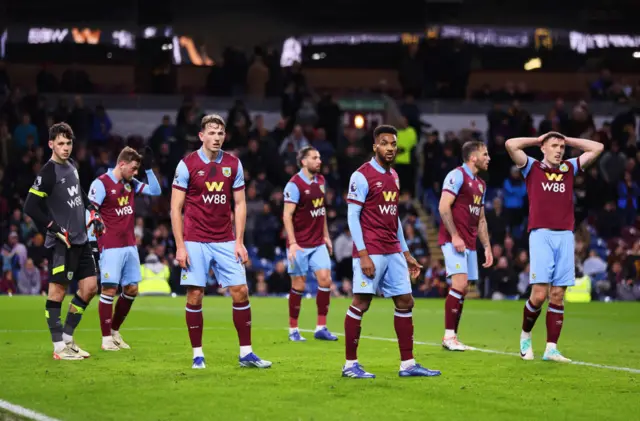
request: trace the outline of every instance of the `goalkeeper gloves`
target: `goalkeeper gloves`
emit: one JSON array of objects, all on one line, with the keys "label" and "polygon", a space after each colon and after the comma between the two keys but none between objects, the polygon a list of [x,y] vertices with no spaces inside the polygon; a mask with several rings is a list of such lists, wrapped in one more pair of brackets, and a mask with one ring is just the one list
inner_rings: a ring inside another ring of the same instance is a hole
[{"label": "goalkeeper gloves", "polygon": [[89,209],[90,213],[89,221],[87,225],[87,229],[93,225],[94,233],[97,238],[104,234],[106,230],[104,223],[98,211],[94,209]]},{"label": "goalkeeper gloves", "polygon": [[54,222],[52,222],[48,229],[51,232],[55,235],[57,239],[61,241],[67,248],[71,248],[71,244],[68,231]]}]

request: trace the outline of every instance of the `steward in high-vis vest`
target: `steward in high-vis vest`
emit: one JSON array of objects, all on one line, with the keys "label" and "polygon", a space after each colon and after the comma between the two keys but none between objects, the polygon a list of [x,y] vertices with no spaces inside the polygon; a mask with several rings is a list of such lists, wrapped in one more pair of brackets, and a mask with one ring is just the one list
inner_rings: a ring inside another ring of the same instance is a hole
[{"label": "steward in high-vis vest", "polygon": [[138,285],[139,293],[141,295],[170,295],[171,293],[169,282],[170,271],[168,266],[162,263],[155,254],[149,254],[146,258],[144,263],[141,267],[141,280]]},{"label": "steward in high-vis vest", "polygon": [[587,303],[591,301],[591,278],[587,275],[580,277],[576,277],[575,281],[575,285],[567,288],[565,295],[565,301],[575,303]]}]

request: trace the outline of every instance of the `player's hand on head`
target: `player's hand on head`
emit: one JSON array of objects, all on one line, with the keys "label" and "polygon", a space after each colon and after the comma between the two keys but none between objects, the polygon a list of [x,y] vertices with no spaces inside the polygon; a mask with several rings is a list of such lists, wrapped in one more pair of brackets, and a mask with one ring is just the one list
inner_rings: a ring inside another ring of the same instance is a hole
[{"label": "player's hand on head", "polygon": [[242,263],[242,264],[246,264],[248,261],[248,253],[244,244],[240,243],[236,243],[235,248],[235,253],[236,259]]},{"label": "player's hand on head", "polygon": [[361,269],[364,275],[370,278],[374,278],[375,274],[375,266],[371,258],[367,255],[360,258],[360,263]]},{"label": "player's hand on head", "polygon": [[176,259],[181,268],[186,269],[188,269],[190,265],[190,260],[185,248],[178,248],[176,252]]},{"label": "player's hand on head", "polygon": [[463,253],[466,249],[466,247],[463,239],[458,235],[452,237],[452,244],[456,252]]},{"label": "player's hand on head", "polygon": [[145,170],[151,170],[153,167],[154,161],[154,157],[153,150],[148,146],[146,146],[144,152],[143,158],[143,162],[142,164]]}]

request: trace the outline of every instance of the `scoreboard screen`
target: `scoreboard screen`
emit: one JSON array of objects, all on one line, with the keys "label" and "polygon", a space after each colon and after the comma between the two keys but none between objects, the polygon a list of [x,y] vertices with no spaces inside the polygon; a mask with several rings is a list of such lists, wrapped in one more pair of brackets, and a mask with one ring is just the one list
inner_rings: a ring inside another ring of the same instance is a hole
[{"label": "scoreboard screen", "polygon": [[343,99],[338,101],[343,113],[343,123],[344,127],[368,130],[372,129],[381,124],[385,124],[386,120],[386,108],[384,100],[363,100]]}]

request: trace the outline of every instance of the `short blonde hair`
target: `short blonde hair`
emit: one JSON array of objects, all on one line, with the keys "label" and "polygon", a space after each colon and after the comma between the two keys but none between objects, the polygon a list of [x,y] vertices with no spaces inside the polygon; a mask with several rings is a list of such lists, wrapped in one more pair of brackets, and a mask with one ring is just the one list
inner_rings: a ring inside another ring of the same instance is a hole
[{"label": "short blonde hair", "polygon": [[226,125],[224,120],[220,115],[214,114],[210,114],[204,116],[201,121],[201,129],[203,132],[208,124],[216,124],[221,126],[226,129]]},{"label": "short blonde hair", "polygon": [[132,148],[127,146],[122,150],[118,156],[117,160],[118,164],[119,162],[123,161],[128,164],[129,163],[133,161],[140,163],[142,162],[142,157],[136,150]]}]

